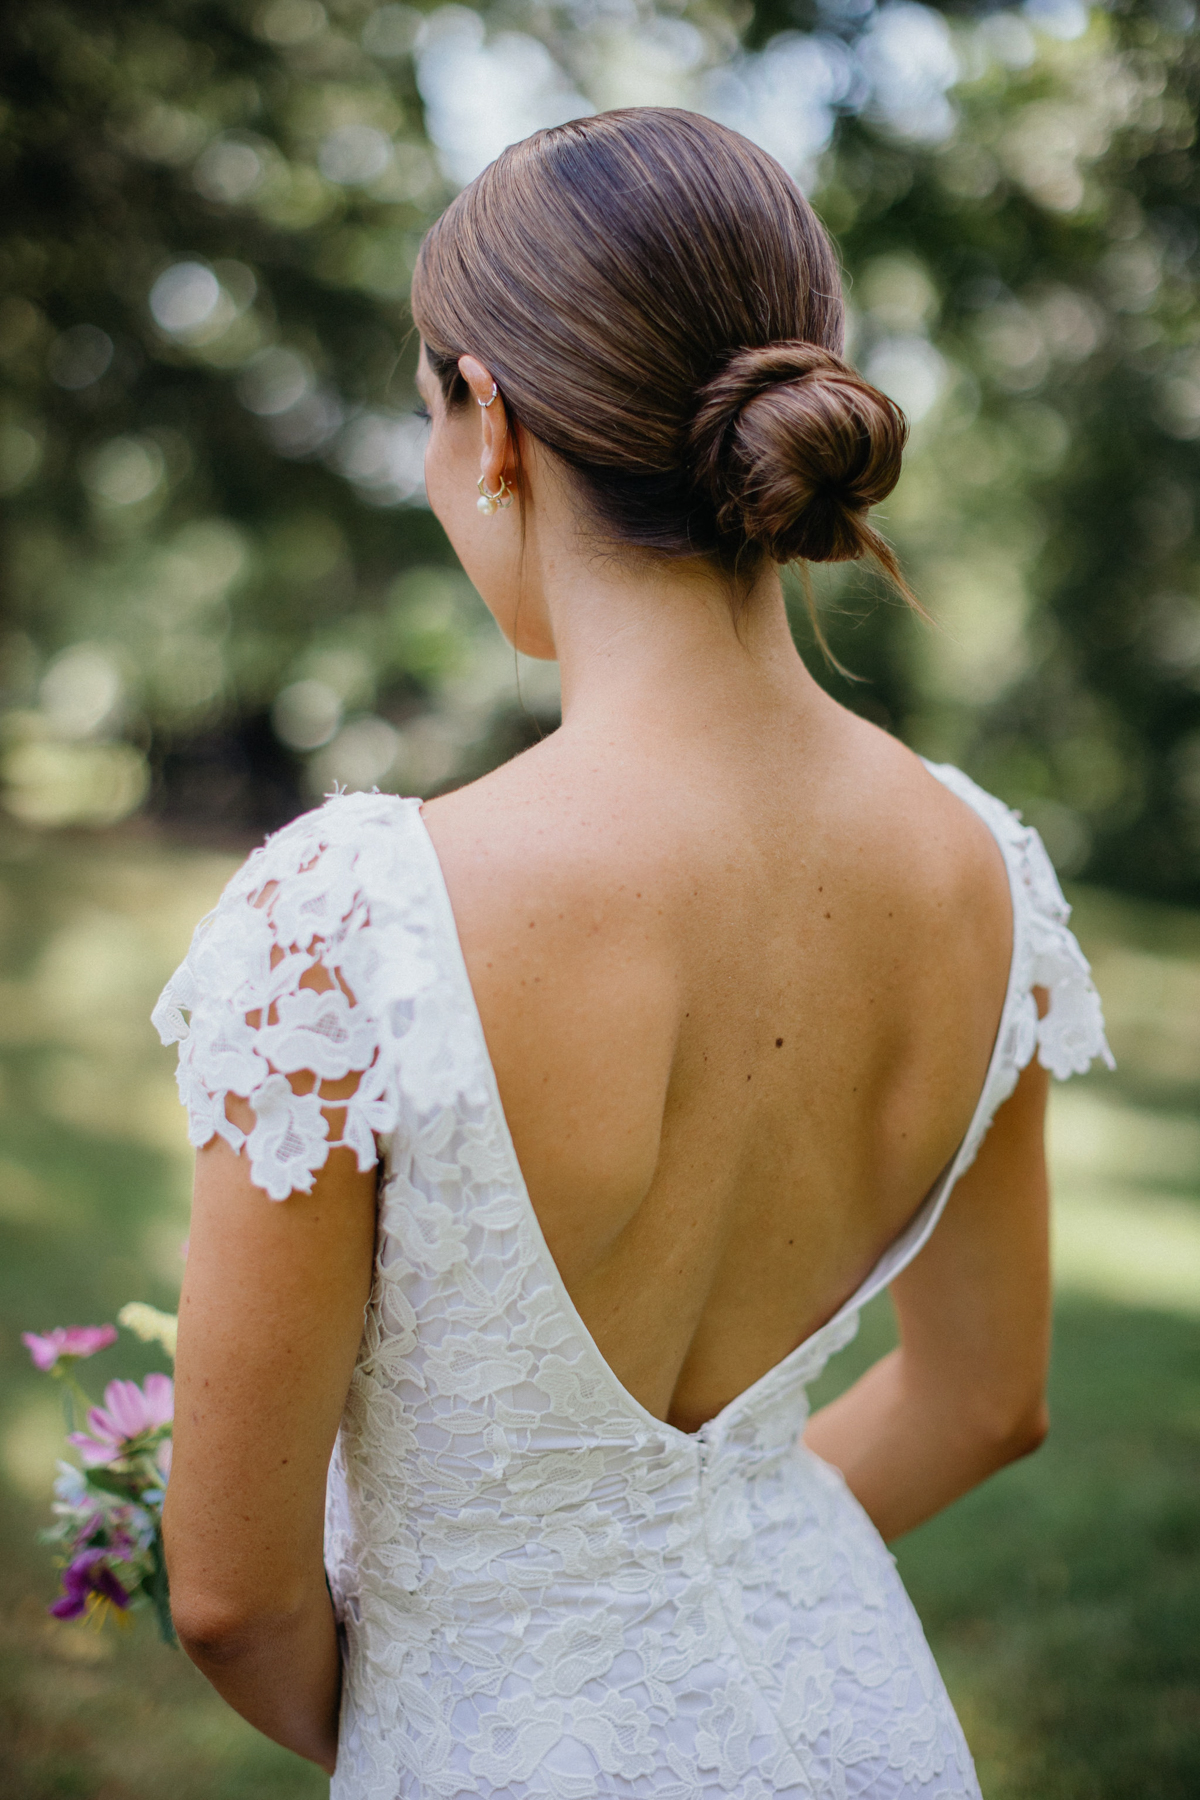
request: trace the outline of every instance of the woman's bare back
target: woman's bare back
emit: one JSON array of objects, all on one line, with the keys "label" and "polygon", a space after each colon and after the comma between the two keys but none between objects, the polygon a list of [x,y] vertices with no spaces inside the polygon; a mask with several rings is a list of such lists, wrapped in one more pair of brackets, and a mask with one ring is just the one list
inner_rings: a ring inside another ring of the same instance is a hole
[{"label": "woman's bare back", "polygon": [[713,1415],[836,1310],[911,1216],[959,1145],[980,1094],[1004,999],[1010,959],[1011,911],[1005,865],[987,827],[899,744],[812,689],[793,714],[698,732],[663,758],[563,733],[474,786],[429,804],[425,814],[446,878],[506,1113],[537,1216],[571,1295],[610,1366],[647,1409],[687,1430]]}]

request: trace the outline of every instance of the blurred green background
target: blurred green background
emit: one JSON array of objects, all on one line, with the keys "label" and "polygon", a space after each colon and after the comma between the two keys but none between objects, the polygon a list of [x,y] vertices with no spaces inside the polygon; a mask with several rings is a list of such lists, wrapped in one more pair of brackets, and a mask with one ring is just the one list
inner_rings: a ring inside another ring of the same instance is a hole
[{"label": "blurred green background", "polygon": [[[923,626],[856,570],[821,570],[822,623],[854,682],[809,659],[834,692],[929,755],[955,760],[1037,823],[1073,893],[1121,1068],[1058,1094],[1052,1118],[1060,1295],[1050,1443],[901,1545],[900,1561],[959,1705],[989,1800],[1189,1800],[1200,1792],[1200,968],[1200,762],[1198,173],[1194,145],[1200,52],[1191,4],[916,5],[906,0],[499,0],[490,9],[341,0],[42,0],[0,16],[0,492],[5,497],[0,667],[0,1495],[7,1552],[0,1577],[0,1756],[13,1800],[212,1800],[321,1793],[321,1779],[244,1728],[144,1626],[105,1638],[45,1619],[53,1572],[31,1535],[44,1518],[60,1423],[56,1394],[27,1367],[18,1331],[108,1319],[130,1297],[173,1304],[187,1214],[188,1154],[170,1068],[146,1021],[158,988],[245,848],[338,782],[430,794],[481,771],[556,723],[555,671],[506,653],[424,504],[407,287],[419,235],[451,195],[510,140],[593,108],[643,103],[692,105],[749,132],[794,171],[835,234],[847,269],[851,354],[912,419],[907,469],[883,522],[936,623]],[[886,1302],[827,1379],[840,1384],[888,1340]],[[96,1363],[96,1380],[154,1366],[151,1352],[126,1341]]]}]

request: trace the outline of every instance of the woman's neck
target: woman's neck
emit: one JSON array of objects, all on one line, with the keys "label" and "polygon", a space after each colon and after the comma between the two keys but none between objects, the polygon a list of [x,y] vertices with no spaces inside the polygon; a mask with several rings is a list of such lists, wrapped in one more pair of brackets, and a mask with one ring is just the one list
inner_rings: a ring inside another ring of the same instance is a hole
[{"label": "woman's neck", "polygon": [[643,556],[560,558],[542,576],[561,671],[564,727],[570,735],[630,733],[643,745],[661,735],[677,746],[681,738],[718,733],[726,722],[740,729],[784,708],[792,714],[823,696],[794,648],[777,568],[769,564],[739,601],[707,565],[660,562]]}]

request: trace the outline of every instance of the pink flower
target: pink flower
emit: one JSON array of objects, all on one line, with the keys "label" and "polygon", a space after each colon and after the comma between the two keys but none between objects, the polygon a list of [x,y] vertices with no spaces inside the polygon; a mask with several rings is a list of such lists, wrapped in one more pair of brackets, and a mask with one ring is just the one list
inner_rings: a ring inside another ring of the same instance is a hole
[{"label": "pink flower", "polygon": [[169,1423],[173,1416],[173,1381],[159,1372],[148,1375],[142,1388],[133,1382],[114,1380],[105,1389],[103,1406],[92,1408],[87,1417],[90,1434],[79,1432],[70,1434],[68,1440],[78,1451],[85,1467],[94,1467],[109,1463],[123,1454],[130,1441]]},{"label": "pink flower", "polygon": [[22,1333],[22,1341],[28,1348],[35,1367],[44,1372],[52,1371],[60,1359],[79,1359],[89,1357],[113,1344],[118,1334],[114,1325],[56,1328],[46,1334]]}]

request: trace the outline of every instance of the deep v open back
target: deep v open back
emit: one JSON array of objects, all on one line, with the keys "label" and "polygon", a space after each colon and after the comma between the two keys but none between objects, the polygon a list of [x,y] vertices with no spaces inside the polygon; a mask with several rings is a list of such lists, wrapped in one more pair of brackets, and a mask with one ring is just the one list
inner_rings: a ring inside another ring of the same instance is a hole
[{"label": "deep v open back", "polygon": [[[512,1145],[438,861],[415,801],[375,794],[339,796],[285,828],[249,859],[206,920],[154,1013],[163,1041],[181,1040],[179,1081],[197,1147],[217,1133],[249,1156],[254,1181],[276,1200],[310,1186],[331,1145],[318,1094],[296,1094],[288,1078],[303,1069],[330,1081],[361,1071],[341,1135],[365,1168],[382,1165],[375,1277],[329,1481],[325,1562],[346,1641],[343,1712],[333,1800],[478,1797],[793,1800],[977,1796],[971,1758],[914,1613],[881,1540],[836,1473],[801,1445],[807,1386],[856,1330],[859,1309],[919,1252],[1001,1103],[1034,1053],[1061,1078],[1108,1054],[1098,1000],[1041,840],[955,769],[930,769],[983,817],[1004,853],[1013,901],[1013,964],[984,1090],[960,1149],[915,1217],[837,1314],[693,1435],[652,1416],[616,1379],[570,1300],[537,1222]],[[224,1116],[228,1093],[249,1097],[257,1122],[247,1137]],[[341,980],[321,993],[299,980],[317,962]],[[1049,990],[1049,1010],[1039,1021],[1033,988]]]}]

